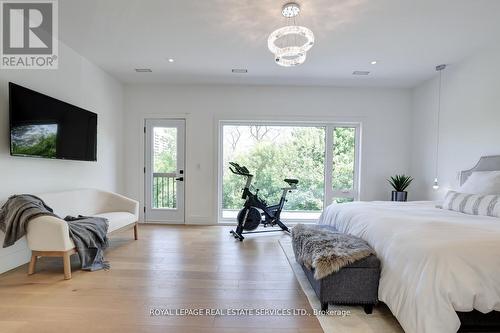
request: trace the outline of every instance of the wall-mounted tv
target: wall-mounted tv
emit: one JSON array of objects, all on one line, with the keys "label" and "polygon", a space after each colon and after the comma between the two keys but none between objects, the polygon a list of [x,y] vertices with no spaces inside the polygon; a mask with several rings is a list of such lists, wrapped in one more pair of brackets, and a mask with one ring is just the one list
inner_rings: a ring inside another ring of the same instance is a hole
[{"label": "wall-mounted tv", "polygon": [[97,161],[97,114],[83,109],[10,82],[9,89],[10,135],[10,153],[14,156],[38,157],[42,158],[93,161]]}]

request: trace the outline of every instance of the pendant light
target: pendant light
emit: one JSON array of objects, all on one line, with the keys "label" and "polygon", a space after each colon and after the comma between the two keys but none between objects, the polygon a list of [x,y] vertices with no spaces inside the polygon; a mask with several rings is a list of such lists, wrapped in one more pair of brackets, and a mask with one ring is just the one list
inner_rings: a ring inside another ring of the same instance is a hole
[{"label": "pendant light", "polygon": [[435,177],[433,185],[433,190],[438,190],[440,186],[439,185],[438,177],[439,167],[439,160],[440,138],[440,120],[441,108],[442,86],[442,71],[446,68],[446,64],[436,66],[436,71],[440,72],[439,73],[438,104],[437,116],[436,138],[435,173]]},{"label": "pendant light", "polygon": [[313,32],[308,28],[298,24],[298,19],[301,9],[298,3],[291,2],[285,4],[282,8],[282,15],[286,20],[286,26],[273,31],[268,38],[268,48],[274,55],[274,60],[276,64],[285,67],[291,67],[300,65],[304,63],[306,59],[307,53],[312,47],[315,41]]}]

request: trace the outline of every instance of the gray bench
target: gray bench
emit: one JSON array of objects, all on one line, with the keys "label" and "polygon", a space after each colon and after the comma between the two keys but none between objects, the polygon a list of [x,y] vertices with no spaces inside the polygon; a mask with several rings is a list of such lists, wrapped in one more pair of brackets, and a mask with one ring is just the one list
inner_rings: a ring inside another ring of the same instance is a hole
[{"label": "gray bench", "polygon": [[307,277],[318,297],[321,303],[321,310],[326,312],[329,303],[340,305],[363,305],[366,313],[371,314],[373,310],[373,306],[377,304],[378,300],[378,289],[380,273],[380,261],[373,255],[356,262],[343,268],[339,271],[329,275],[322,279],[318,280],[314,279],[314,269],[309,269],[303,265],[301,265]]},{"label": "gray bench", "polygon": [[[327,311],[329,303],[339,305],[362,305],[367,314],[371,314],[374,306],[378,303],[378,290],[380,275],[380,261],[376,256],[372,255],[342,268],[342,269],[319,280],[314,279],[314,268],[310,269],[303,265],[301,265],[307,277],[318,297],[321,303],[321,311]],[[323,226],[323,228],[335,230],[330,227]]]}]

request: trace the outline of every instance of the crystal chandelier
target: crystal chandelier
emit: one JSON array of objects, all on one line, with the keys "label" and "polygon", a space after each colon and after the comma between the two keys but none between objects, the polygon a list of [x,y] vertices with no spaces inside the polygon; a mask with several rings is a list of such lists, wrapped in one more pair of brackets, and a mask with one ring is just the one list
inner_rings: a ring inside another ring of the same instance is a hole
[{"label": "crystal chandelier", "polygon": [[273,53],[276,64],[286,67],[298,66],[306,61],[307,51],[311,49],[314,43],[314,33],[309,29],[299,25],[297,23],[298,16],[300,12],[300,6],[296,3],[286,3],[282,9],[282,14],[287,21],[287,25],[271,33],[268,39],[268,48]]}]

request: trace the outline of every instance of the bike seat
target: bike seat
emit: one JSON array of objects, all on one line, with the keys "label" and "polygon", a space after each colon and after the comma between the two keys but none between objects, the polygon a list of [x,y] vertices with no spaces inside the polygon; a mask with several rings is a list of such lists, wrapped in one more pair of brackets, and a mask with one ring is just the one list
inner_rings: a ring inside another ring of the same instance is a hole
[{"label": "bike seat", "polygon": [[294,185],[298,184],[299,181],[296,179],[284,179],[284,181],[290,185]]}]

